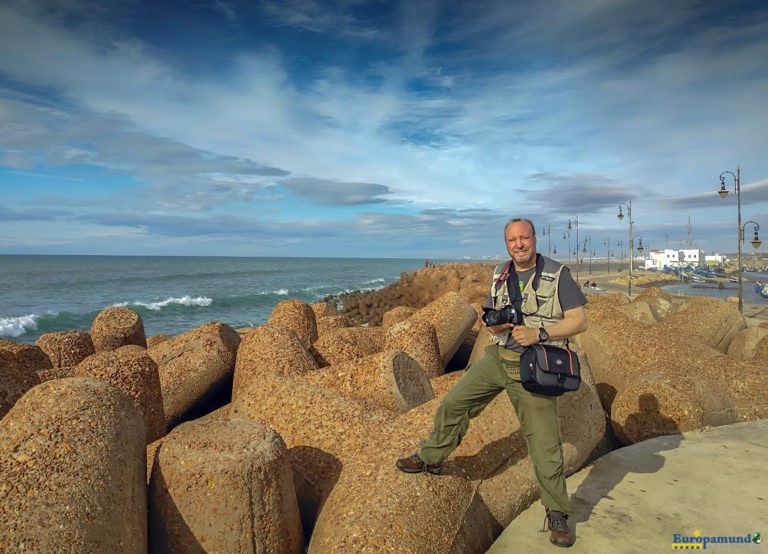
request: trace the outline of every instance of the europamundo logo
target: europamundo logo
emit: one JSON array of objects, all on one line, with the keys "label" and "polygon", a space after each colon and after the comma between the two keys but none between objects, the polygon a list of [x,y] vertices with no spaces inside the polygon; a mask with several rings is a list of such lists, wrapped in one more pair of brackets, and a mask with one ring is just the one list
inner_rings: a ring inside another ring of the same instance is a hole
[{"label": "europamundo logo", "polygon": [[692,550],[696,549],[705,550],[720,550],[751,549],[761,544],[763,540],[762,533],[749,533],[741,535],[727,535],[707,536],[697,529],[691,535],[673,534],[672,548],[676,550]]}]

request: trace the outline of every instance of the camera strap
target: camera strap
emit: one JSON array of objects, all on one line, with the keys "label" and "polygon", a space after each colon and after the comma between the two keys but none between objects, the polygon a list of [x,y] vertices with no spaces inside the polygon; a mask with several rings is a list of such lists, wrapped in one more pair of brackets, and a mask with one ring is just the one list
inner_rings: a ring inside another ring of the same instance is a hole
[{"label": "camera strap", "polygon": [[[515,269],[513,261],[511,259],[498,279],[495,286],[497,290],[501,283],[506,281],[508,295],[510,304],[515,307],[515,309],[519,311],[522,304],[522,295],[523,285],[520,281]],[[534,292],[538,289],[545,261],[543,257],[537,253],[535,271],[532,284]]]}]

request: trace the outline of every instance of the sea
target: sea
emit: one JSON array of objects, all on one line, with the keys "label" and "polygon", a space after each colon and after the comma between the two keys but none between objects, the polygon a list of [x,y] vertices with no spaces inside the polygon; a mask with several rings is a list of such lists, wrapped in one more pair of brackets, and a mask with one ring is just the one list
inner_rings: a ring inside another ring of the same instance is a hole
[{"label": "sea", "polygon": [[[671,294],[693,295],[710,296],[723,299],[731,297],[738,298],[738,282],[732,282],[723,283],[721,288],[718,284],[712,283],[701,283],[686,281],[683,283],[663,285],[661,289]],[[760,293],[755,290],[755,281],[758,281],[764,285],[768,282],[768,273],[762,272],[759,273],[747,272],[742,273],[742,298],[744,303],[748,303],[762,305],[768,307],[768,298],[762,297]]]},{"label": "sea", "polygon": [[111,306],[126,306],[141,315],[147,337],[154,334],[176,335],[211,321],[220,321],[235,328],[257,326],[266,323],[272,310],[279,302],[291,298],[311,303],[352,291],[380,289],[400,280],[401,273],[409,273],[425,265],[423,259],[243,257],[181,257],[0,255],[0,339],[32,343],[43,333],[76,329],[88,331],[99,312]]}]

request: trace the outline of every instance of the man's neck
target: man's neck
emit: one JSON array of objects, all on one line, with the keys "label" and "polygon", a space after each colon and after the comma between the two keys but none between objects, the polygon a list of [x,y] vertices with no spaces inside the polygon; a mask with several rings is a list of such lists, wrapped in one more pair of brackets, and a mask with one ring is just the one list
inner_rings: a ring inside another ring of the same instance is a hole
[{"label": "man's neck", "polygon": [[530,270],[535,268],[537,262],[538,254],[535,254],[528,262],[523,265],[519,265],[513,258],[513,264],[516,272],[522,272]]}]

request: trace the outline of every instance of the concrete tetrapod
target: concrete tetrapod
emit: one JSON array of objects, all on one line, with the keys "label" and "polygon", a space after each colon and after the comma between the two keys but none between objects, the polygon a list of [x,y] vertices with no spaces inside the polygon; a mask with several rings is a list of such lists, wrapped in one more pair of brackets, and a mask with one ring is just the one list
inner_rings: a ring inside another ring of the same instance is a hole
[{"label": "concrete tetrapod", "polygon": [[361,358],[382,351],[384,347],[384,330],[380,327],[346,327],[330,330],[324,334],[313,344],[313,352],[320,366],[333,365]]},{"label": "concrete tetrapod", "polygon": [[[757,417],[766,412],[763,392],[768,384],[758,364],[728,359],[722,353],[744,325],[744,318],[724,301],[715,299],[691,300],[684,303],[687,307],[668,316],[656,324],[644,325],[633,320],[617,306],[603,300],[588,304],[589,329],[573,340],[585,350],[594,374],[604,409],[610,413],[613,427],[617,435],[626,444],[672,432],[693,430],[708,425],[719,425]],[[712,313],[722,313],[724,317],[713,320]]]},{"label": "concrete tetrapod", "polygon": [[291,468],[284,442],[274,430],[252,421],[204,418],[181,424],[168,434],[157,451],[150,481],[150,547],[153,552],[220,552],[289,554],[302,552],[302,532]]},{"label": "concrete tetrapod", "polygon": [[431,323],[436,331],[442,364],[445,367],[461,345],[465,337],[473,327],[477,318],[477,314],[467,299],[457,292],[449,292],[436,299],[414,313],[411,317]]},{"label": "concrete tetrapod", "polygon": [[165,420],[161,390],[157,365],[144,348],[134,345],[127,345],[111,351],[104,351],[88,357],[75,367],[74,376],[101,379],[120,389],[133,399],[144,418],[148,444],[165,435]]},{"label": "concrete tetrapod", "polygon": [[96,317],[91,325],[90,334],[96,352],[107,350],[113,350],[122,346],[130,344],[138,345],[146,348],[147,344],[142,320],[138,313],[126,307],[110,307],[101,311]]},{"label": "concrete tetrapod", "polygon": [[274,324],[268,324],[249,329],[243,333],[241,342],[237,352],[232,389],[232,400],[234,400],[244,391],[259,380],[260,376],[266,373],[289,374],[295,374],[299,375],[317,369],[318,365],[306,346],[298,337],[294,331],[282,325]]},{"label": "concrete tetrapod", "polygon": [[422,366],[428,377],[434,377],[444,373],[437,335],[434,326],[430,323],[421,319],[409,318],[386,328],[384,349],[389,350],[399,350],[405,352]]},{"label": "concrete tetrapod", "polygon": [[46,354],[51,361],[53,368],[62,368],[75,366],[89,356],[95,353],[95,349],[93,343],[89,334],[81,330],[71,330],[41,334],[35,342]]},{"label": "concrete tetrapod", "polygon": [[303,380],[359,398],[362,402],[369,402],[382,408],[399,412],[404,412],[432,399],[434,395],[429,379],[421,365],[406,353],[396,350],[389,350],[357,360],[326,367],[306,374]]},{"label": "concrete tetrapod", "polygon": [[310,305],[297,299],[288,299],[278,303],[273,309],[268,319],[268,324],[281,325],[290,329],[294,332],[307,348],[308,348],[317,340],[318,336],[315,313]]},{"label": "concrete tetrapod", "polygon": [[40,383],[38,371],[46,371],[51,369],[51,363],[47,356],[40,347],[6,340],[0,340],[0,419],[4,416],[16,402],[20,398],[30,389]]},{"label": "concrete tetrapod", "polygon": [[219,322],[210,322],[160,343],[146,351],[158,365],[166,424],[169,429],[183,420],[187,413],[204,403],[231,382],[240,338],[234,329],[227,325]]},{"label": "concrete tetrapod", "polygon": [[147,552],[147,503],[145,477],[145,434],[143,418],[131,399],[118,389],[101,380],[78,378],[50,380],[31,389],[0,422],[0,552]]}]

